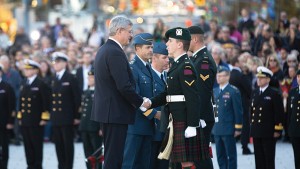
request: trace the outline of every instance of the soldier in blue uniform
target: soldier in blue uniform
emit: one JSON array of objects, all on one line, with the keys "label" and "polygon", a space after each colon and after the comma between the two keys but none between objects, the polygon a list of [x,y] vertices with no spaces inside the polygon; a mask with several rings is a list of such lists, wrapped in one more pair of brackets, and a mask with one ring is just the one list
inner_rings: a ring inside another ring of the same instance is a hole
[{"label": "soldier in blue uniform", "polygon": [[[102,140],[103,140],[102,136],[102,132],[100,129],[100,124],[97,122],[91,120],[90,118],[91,116],[92,106],[94,99],[94,69],[92,68],[88,73],[88,89],[84,91],[84,92],[82,96],[81,109],[81,117],[80,121],[79,130],[81,133],[81,137],[83,142],[83,146],[85,155],[86,158],[93,154],[102,144]],[[86,163],[88,169],[91,169],[91,165],[87,163],[87,165]],[[100,167],[97,169],[102,169],[102,165],[97,165]]]},{"label": "soldier in blue uniform", "polygon": [[8,130],[12,129],[13,128],[14,120],[14,115],[16,100],[14,91],[12,87],[7,83],[2,80],[3,67],[0,63],[0,114],[0,157],[1,155],[0,162],[0,168],[3,169],[7,169],[8,160],[9,154],[9,149],[8,142],[9,144]]},{"label": "soldier in blue uniform", "polygon": [[229,84],[230,74],[230,70],[225,67],[219,67],[217,75],[217,82],[219,85],[219,87],[214,89],[214,96],[216,104],[218,115],[218,122],[215,123],[212,132],[214,134],[217,154],[217,158],[220,169],[237,169],[237,154],[235,137],[241,135],[242,123],[242,111],[243,113],[242,107],[241,96],[239,91],[236,87]]},{"label": "soldier in blue uniform", "polygon": [[[128,128],[126,140],[125,145],[122,169],[149,169],[150,164],[151,148],[152,141],[155,128],[154,118],[160,118],[160,111],[155,110],[149,111],[144,112],[139,109],[135,115],[135,120],[134,124],[129,125]],[[153,96],[153,77],[150,66],[149,61],[153,54],[153,45],[152,47],[153,36],[148,33],[142,33],[136,35],[133,40],[133,44],[136,51],[136,55],[134,59],[130,64],[136,85],[136,92],[140,95],[148,98]]]},{"label": "soldier in blue uniform", "polygon": [[32,60],[25,60],[24,71],[24,75],[27,79],[21,85],[19,106],[20,110],[18,113],[17,118],[19,119],[19,123],[21,127],[21,131],[23,138],[26,158],[28,169],[42,169],[43,151],[43,139],[44,127],[50,118],[49,110],[50,108],[50,92],[46,84],[38,77],[39,69],[40,65],[36,62]]},{"label": "soldier in blue uniform", "polygon": [[289,106],[288,109],[288,117],[289,115],[288,124],[289,128],[288,129],[289,135],[291,139],[292,144],[294,153],[295,169],[300,169],[300,131],[299,133],[300,127],[300,70],[298,70],[297,73],[297,79],[298,87],[293,88],[289,93],[289,95],[287,105]]},{"label": "soldier in blue uniform", "polygon": [[250,133],[253,138],[255,159],[256,169],[275,169],[275,160],[276,140],[280,135],[283,128],[282,123],[284,110],[283,105],[282,98],[279,91],[269,86],[270,79],[273,75],[272,71],[265,67],[261,66],[257,68],[257,84],[258,86],[255,90],[252,95],[251,102],[251,121],[250,125],[251,133]]},{"label": "soldier in blue uniform", "polygon": [[[160,42],[157,42],[153,44],[153,48],[152,67],[152,71],[154,86],[154,95],[157,95],[165,90],[166,84],[166,73],[164,70],[168,69],[169,61],[167,47],[164,43]],[[163,160],[158,159],[158,154],[159,156],[160,149],[165,133],[160,131],[160,126],[161,122],[159,119],[155,119],[155,132],[153,138],[152,145],[151,158],[150,165],[150,169],[168,169],[169,164],[168,160],[161,159]],[[165,107],[159,107],[155,109],[157,110],[161,110]],[[161,111],[161,117],[165,112]]]}]

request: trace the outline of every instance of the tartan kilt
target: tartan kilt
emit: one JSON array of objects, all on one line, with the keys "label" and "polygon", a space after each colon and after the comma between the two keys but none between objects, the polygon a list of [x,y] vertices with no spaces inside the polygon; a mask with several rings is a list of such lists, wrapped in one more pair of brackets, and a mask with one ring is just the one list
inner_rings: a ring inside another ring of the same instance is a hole
[{"label": "tartan kilt", "polygon": [[173,145],[171,155],[171,160],[173,163],[180,162],[191,162],[203,160],[208,159],[210,158],[209,153],[208,145],[206,145],[204,137],[203,129],[201,128],[197,128],[197,135],[194,137],[189,138],[185,138],[185,129],[187,128],[186,123],[187,122],[174,122],[173,120],[174,137],[173,135]]}]

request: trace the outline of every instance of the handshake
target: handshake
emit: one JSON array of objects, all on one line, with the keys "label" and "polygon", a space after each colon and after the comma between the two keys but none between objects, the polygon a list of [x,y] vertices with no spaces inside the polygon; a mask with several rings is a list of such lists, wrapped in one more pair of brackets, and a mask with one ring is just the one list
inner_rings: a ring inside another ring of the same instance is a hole
[{"label": "handshake", "polygon": [[143,112],[144,111],[148,110],[151,106],[152,103],[150,99],[145,97],[143,97],[143,102],[140,108]]}]

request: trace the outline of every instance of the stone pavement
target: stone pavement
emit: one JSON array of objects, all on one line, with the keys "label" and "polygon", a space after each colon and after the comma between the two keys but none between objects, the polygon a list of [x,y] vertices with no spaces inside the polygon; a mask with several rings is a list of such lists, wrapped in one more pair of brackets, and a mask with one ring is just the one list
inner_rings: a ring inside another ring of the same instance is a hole
[{"label": "stone pavement", "polygon": [[[276,154],[276,169],[295,169],[294,164],[293,152],[291,144],[287,143],[280,142],[277,143]],[[18,146],[10,145],[10,154],[9,165],[8,169],[26,169],[26,161],[24,151],[24,146]],[[57,169],[57,161],[54,144],[50,143],[44,143],[44,154],[43,169]],[[238,169],[255,169],[254,155],[246,155],[248,156],[242,155],[241,143],[237,143],[238,161]],[[84,160],[83,147],[81,143],[75,143],[75,152],[74,165],[73,169],[85,169],[85,164]],[[219,168],[217,163],[215,147],[213,143],[213,151],[216,158],[213,158],[214,168],[217,169]],[[252,151],[254,149],[251,143],[249,146]]]}]

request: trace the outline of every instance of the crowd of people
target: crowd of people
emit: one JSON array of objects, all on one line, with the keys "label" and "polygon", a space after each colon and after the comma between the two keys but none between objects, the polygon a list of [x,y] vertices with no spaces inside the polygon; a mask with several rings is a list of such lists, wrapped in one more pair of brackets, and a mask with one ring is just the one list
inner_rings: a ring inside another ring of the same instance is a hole
[{"label": "crowd of people", "polygon": [[[282,135],[282,140],[292,142],[294,152],[296,169],[300,169],[299,158],[299,132],[296,132],[300,125],[299,107],[300,99],[297,94],[300,78],[300,18],[294,17],[288,18],[286,11],[281,11],[278,27],[273,27],[264,19],[260,17],[253,21],[247,9],[241,9],[241,20],[226,22],[221,25],[215,18],[207,22],[205,17],[201,16],[195,27],[171,29],[163,23],[163,19],[159,19],[151,35],[140,28],[121,32],[110,27],[107,42],[104,37],[105,32],[98,29],[96,24],[94,24],[85,42],[76,41],[66,25],[57,18],[55,26],[47,24],[40,30],[41,38],[33,43],[21,27],[12,44],[5,32],[0,27],[0,129],[1,157],[0,168],[7,169],[9,142],[17,144],[23,140],[28,168],[42,168],[42,142],[51,141],[55,143],[57,156],[60,169],[73,169],[74,138],[82,139],[86,157],[94,153],[104,142],[107,166],[127,168],[137,166],[166,169],[170,166],[168,160],[155,161],[168,125],[161,127],[159,121],[163,117],[167,122],[170,116],[162,117],[165,109],[151,109],[164,104],[156,96],[163,92],[166,84],[170,88],[170,80],[177,79],[176,75],[166,73],[177,62],[176,57],[185,52],[193,62],[191,68],[183,67],[184,77],[179,77],[188,88],[194,87],[195,93],[199,92],[201,115],[191,117],[196,119],[201,118],[203,128],[195,130],[196,138],[200,145],[189,141],[187,147],[201,148],[202,153],[184,150],[198,157],[181,157],[181,139],[174,139],[176,154],[171,156],[171,161],[177,162],[171,166],[175,169],[180,162],[183,167],[208,168],[214,167],[208,156],[211,140],[216,143],[218,161],[220,168],[237,168],[237,161],[235,144],[236,138],[240,138],[244,156],[253,154],[248,146],[251,135],[254,139],[254,151],[257,168],[274,168],[276,140]],[[114,47],[117,56],[120,49],[124,49],[126,61],[130,63],[128,70],[126,62],[118,62],[119,58],[104,60],[99,55],[114,55],[100,46],[109,43]],[[188,120],[184,124],[177,121],[180,116],[176,116],[176,106],[172,111],[172,96],[169,105],[174,121],[174,136],[185,138],[175,131],[184,130],[182,126],[196,126],[194,120]],[[131,112],[135,110],[121,101],[119,97],[125,97],[134,108],[142,107],[135,114],[123,115],[113,117],[108,114],[94,115],[100,111]],[[189,47],[184,46],[179,53],[175,49],[170,54],[170,38],[179,39],[182,44],[189,40]],[[101,87],[106,86],[104,93],[115,87],[117,91],[124,89],[121,94],[114,93],[116,98],[107,98],[98,93]],[[130,92],[136,90],[129,87],[124,82],[138,81],[136,85],[139,97]],[[102,61],[115,65],[117,69],[110,69],[98,63]],[[128,128],[123,126],[109,125],[113,121],[118,124],[130,124]],[[181,90],[186,100],[193,94]],[[198,54],[205,57],[197,64],[195,59]],[[269,123],[273,124],[272,129],[260,130]],[[221,126],[225,120],[232,122],[227,127]],[[139,64],[150,65],[150,68],[141,69]],[[115,84],[111,77],[116,76],[119,84]],[[89,120],[90,118],[104,124],[100,127],[96,122]],[[198,87],[193,85],[195,79],[200,82]],[[129,71],[130,78],[126,79],[126,72],[131,70],[133,74]],[[175,55],[175,61],[166,56]],[[123,41],[133,40],[132,45]],[[96,104],[93,99],[103,101]],[[111,105],[116,101],[122,105]],[[130,35],[122,39],[126,32]],[[116,134],[107,136],[110,131]],[[214,113],[212,102],[216,105]],[[190,78],[197,73],[196,79]],[[110,140],[116,138],[116,144]],[[223,114],[230,113],[230,118]],[[273,89],[265,89],[268,85]],[[153,78],[158,73],[158,79]],[[194,99],[195,107],[198,101]],[[87,169],[92,167],[87,163]],[[123,139],[124,145],[119,144]],[[148,39],[153,39],[150,44]],[[180,91],[175,85],[176,91]],[[204,115],[210,111],[210,115]]]}]

